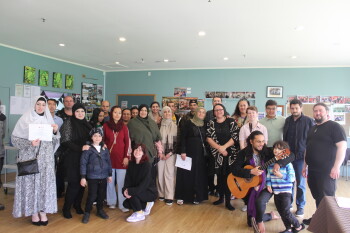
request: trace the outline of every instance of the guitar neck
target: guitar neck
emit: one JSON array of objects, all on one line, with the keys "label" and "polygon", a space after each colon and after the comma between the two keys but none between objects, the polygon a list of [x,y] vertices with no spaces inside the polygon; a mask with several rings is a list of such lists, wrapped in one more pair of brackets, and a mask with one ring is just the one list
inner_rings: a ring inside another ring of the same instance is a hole
[{"label": "guitar neck", "polygon": [[259,170],[264,170],[270,165],[276,162],[277,160],[275,156],[274,158],[273,158],[264,164],[265,165],[260,166]]}]

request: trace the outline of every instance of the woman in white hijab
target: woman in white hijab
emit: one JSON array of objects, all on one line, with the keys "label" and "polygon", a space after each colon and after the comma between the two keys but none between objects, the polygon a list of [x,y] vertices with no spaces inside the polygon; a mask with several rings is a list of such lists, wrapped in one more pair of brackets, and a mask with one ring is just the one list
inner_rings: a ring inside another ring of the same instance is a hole
[{"label": "woman in white hijab", "polygon": [[172,205],[174,196],[175,188],[175,179],[176,177],[175,170],[176,152],[177,126],[172,120],[172,111],[170,107],[166,106],[163,109],[163,118],[161,122],[160,132],[162,137],[162,143],[164,151],[164,155],[161,155],[160,160],[158,163],[158,190],[159,200],[163,201],[164,200],[167,205]]},{"label": "woman in white hijab", "polygon": [[[39,170],[39,173],[30,175],[20,176],[16,176],[16,185],[14,202],[13,215],[16,218],[24,216],[32,216],[32,223],[37,226],[44,225],[45,227],[48,223],[48,219],[46,213],[57,213],[57,203],[56,188],[54,166],[54,149],[59,142],[60,135],[58,129],[58,125],[55,124],[47,106],[47,100],[41,96],[36,98],[32,106],[18,121],[13,131],[11,139],[14,146],[18,148],[19,152],[17,162],[21,162],[31,160],[37,158]],[[52,137],[52,141],[34,140],[29,140],[29,124],[48,124],[52,126],[53,130]]]}]

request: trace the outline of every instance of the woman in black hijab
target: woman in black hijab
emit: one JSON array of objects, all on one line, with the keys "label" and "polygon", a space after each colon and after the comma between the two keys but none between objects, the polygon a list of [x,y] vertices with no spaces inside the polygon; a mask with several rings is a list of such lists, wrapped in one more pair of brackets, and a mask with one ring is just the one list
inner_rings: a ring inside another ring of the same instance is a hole
[{"label": "woman in black hijab", "polygon": [[76,103],[72,109],[73,115],[65,121],[60,130],[61,134],[61,145],[63,149],[65,173],[66,178],[68,182],[68,186],[66,192],[65,198],[65,202],[63,208],[63,216],[68,219],[72,217],[70,210],[73,204],[77,214],[83,214],[83,211],[81,207],[81,203],[84,192],[84,187],[80,186],[80,158],[83,150],[87,150],[89,146],[85,144],[89,141],[89,133],[91,129],[91,125],[87,121],[85,118],[86,110],[84,106],[80,103]]}]

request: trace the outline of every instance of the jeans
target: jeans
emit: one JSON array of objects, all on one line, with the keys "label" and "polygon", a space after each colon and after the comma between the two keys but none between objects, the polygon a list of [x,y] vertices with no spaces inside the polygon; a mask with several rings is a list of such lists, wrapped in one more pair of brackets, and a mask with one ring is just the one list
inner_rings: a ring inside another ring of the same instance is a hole
[{"label": "jeans", "polygon": [[299,159],[292,162],[295,172],[296,184],[296,186],[294,181],[294,186],[292,192],[292,197],[291,204],[292,206],[294,195],[294,187],[297,186],[296,195],[296,201],[297,209],[304,209],[304,208],[306,201],[306,179],[302,176],[302,172],[304,161],[304,159]]},{"label": "jeans", "polygon": [[[107,184],[107,205],[116,205],[117,203],[117,196],[118,198],[118,205],[119,209],[122,209],[125,198],[122,193],[122,189],[124,186],[124,182],[126,173],[126,169],[114,169],[113,167],[112,172],[112,182]],[[116,190],[116,184],[117,186],[117,193]]]},{"label": "jeans", "polygon": [[265,214],[266,206],[273,194],[267,191],[266,187],[265,189],[262,190],[258,197],[255,201],[256,213],[256,222],[259,223],[263,221],[266,222],[271,220],[272,218],[270,212],[269,214]]},{"label": "jeans", "polygon": [[280,193],[274,195],[274,199],[275,205],[281,217],[285,227],[287,228],[285,229],[291,229],[291,225],[292,225],[297,228],[301,227],[300,226],[299,222],[294,215],[290,212],[291,198],[291,194],[289,193]]}]

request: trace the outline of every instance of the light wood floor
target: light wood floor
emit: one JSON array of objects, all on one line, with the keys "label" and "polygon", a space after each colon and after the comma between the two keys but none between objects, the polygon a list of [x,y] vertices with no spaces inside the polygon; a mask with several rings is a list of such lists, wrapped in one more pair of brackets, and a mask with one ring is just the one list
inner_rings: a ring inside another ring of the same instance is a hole
[{"label": "light wood floor", "polygon": [[[62,217],[61,209],[64,201],[61,197],[58,201],[59,212],[57,214],[49,215],[49,225],[45,227],[42,226],[38,227],[30,224],[31,217],[16,219],[12,217],[12,210],[14,193],[14,189],[8,189],[7,196],[1,189],[0,196],[0,203],[5,204],[6,209],[0,212],[0,232],[22,233],[39,232],[126,232],[136,232],[140,233],[151,232],[240,232],[238,233],[253,232],[251,228],[247,227],[246,222],[246,213],[240,210],[243,205],[242,200],[233,200],[232,203],[237,210],[231,212],[225,209],[223,204],[219,206],[215,206],[210,203],[217,199],[210,196],[210,200],[197,205],[187,204],[180,206],[174,203],[172,206],[168,206],[163,202],[157,201],[150,214],[145,221],[134,223],[129,223],[124,220],[131,214],[129,213],[123,213],[117,209],[112,210],[106,207],[105,210],[110,217],[107,221],[97,217],[92,213],[89,224],[81,224],[81,216],[72,211],[73,215],[73,219],[66,219]],[[337,196],[350,197],[350,181],[341,178],[338,182]],[[285,230],[281,220],[273,220],[265,224],[267,232],[277,232]],[[305,210],[305,218],[311,217],[315,210],[315,204],[308,189],[307,198],[307,204]],[[273,197],[268,204],[267,211],[275,210]]]}]

